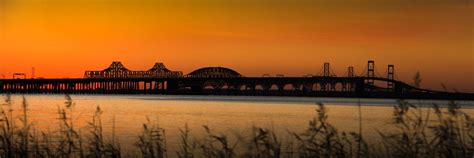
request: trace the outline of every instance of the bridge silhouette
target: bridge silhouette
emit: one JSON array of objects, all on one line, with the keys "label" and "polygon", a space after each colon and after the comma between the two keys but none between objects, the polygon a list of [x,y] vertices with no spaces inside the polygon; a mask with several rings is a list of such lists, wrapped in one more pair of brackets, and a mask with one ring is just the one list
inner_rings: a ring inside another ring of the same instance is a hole
[{"label": "bridge silhouette", "polygon": [[133,71],[126,68],[121,62],[115,61],[106,69],[99,71],[86,71],[83,78],[57,79],[22,79],[18,78],[8,79],[0,79],[0,93],[59,94],[63,93],[74,94],[165,94],[188,95],[236,95],[259,96],[297,96],[330,97],[375,98],[420,99],[443,99],[466,100],[474,100],[474,93],[454,93],[424,89],[413,86],[396,79],[395,69],[394,65],[388,65],[385,73],[381,76],[376,69],[374,61],[368,61],[367,66],[361,74],[356,74],[354,67],[348,67],[345,76],[337,76],[331,68],[329,63],[324,63],[319,72],[313,75],[307,75],[299,77],[286,77],[282,75],[271,76],[267,74],[260,77],[247,77],[232,69],[221,67],[207,67],[198,69],[186,75],[179,71],[171,71],[162,63],[157,63],[150,69],[146,71]]}]

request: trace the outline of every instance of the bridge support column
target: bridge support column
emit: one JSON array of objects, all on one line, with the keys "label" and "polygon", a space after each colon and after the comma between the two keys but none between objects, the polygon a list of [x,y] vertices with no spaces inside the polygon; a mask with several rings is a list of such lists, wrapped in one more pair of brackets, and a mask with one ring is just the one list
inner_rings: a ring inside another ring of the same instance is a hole
[{"label": "bridge support column", "polygon": [[328,90],[328,85],[330,84],[324,82],[320,84],[321,88],[320,86],[321,89],[319,90],[324,92]]},{"label": "bridge support column", "polygon": [[179,87],[179,85],[178,81],[174,80],[167,80],[166,83],[166,91],[169,95],[171,92],[171,94],[177,91]]},{"label": "bridge support column", "polygon": [[146,81],[144,81],[144,89],[143,87],[144,91],[143,89],[144,93],[144,94],[148,94],[149,93],[148,90],[148,82]]},{"label": "bridge support column", "polygon": [[367,94],[365,94],[365,92],[366,88],[364,79],[359,79],[355,84],[355,92],[357,97],[362,97]]}]

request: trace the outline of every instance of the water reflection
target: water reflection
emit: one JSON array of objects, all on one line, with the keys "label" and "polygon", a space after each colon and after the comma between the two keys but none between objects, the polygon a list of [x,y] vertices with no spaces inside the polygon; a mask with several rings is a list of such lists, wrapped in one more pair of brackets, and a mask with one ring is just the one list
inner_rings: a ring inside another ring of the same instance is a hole
[{"label": "water reflection", "polygon": [[[204,133],[202,126],[207,125],[217,132],[235,136],[240,135],[249,135],[252,126],[256,126],[274,129],[278,135],[286,135],[289,130],[297,132],[305,130],[309,122],[315,115],[315,102],[324,102],[329,110],[329,121],[341,131],[359,131],[359,116],[357,102],[361,102],[363,133],[368,142],[379,138],[376,129],[385,132],[395,129],[389,125],[392,118],[392,106],[396,104],[396,100],[370,99],[361,99],[304,98],[284,97],[238,97],[194,96],[153,96],[119,95],[110,96],[104,95],[72,95],[75,104],[73,114],[74,125],[87,132],[86,126],[92,119],[96,106],[100,106],[103,111],[102,120],[106,139],[111,139],[112,125],[115,120],[115,132],[124,149],[131,148],[135,142],[142,127],[142,123],[146,122],[147,117],[158,122],[166,131],[167,144],[172,148],[177,147],[179,139],[178,128],[182,128],[187,123],[194,137],[202,137]],[[64,95],[26,95],[29,105],[28,113],[31,121],[36,129],[43,131],[53,131],[58,129],[58,106],[64,106]],[[21,96],[13,95],[15,113],[19,114],[21,106]],[[444,105],[447,101],[412,101],[426,106],[434,102]],[[472,116],[474,113],[474,109],[467,108],[463,110]],[[460,102],[461,105],[469,107],[474,102]]]}]

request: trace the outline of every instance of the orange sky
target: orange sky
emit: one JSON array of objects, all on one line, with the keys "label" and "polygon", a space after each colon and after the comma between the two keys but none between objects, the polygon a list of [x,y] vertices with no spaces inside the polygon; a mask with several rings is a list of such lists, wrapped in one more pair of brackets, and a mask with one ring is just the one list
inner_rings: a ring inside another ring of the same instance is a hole
[{"label": "orange sky", "polygon": [[335,2],[331,0],[66,0],[0,0],[5,3],[0,4],[0,74],[10,77],[13,72],[22,72],[31,73],[31,67],[36,67],[36,77],[58,78],[67,77],[82,77],[84,70],[99,70],[105,68],[114,60],[122,61],[128,68],[135,70],[148,69],[157,61],[164,62],[171,70],[180,70],[186,73],[203,66],[223,66],[232,68],[247,76],[260,76],[265,73],[295,76],[319,72],[324,62],[331,62],[334,70],[341,76],[349,65],[355,66],[358,73],[364,70],[367,60],[371,59],[376,61],[379,73],[384,73],[387,64],[395,64],[398,78],[409,83],[417,70],[422,73],[424,88],[439,89],[442,82],[449,87],[464,91],[474,92],[474,35],[472,22],[474,9],[473,0],[379,0],[375,2],[368,0],[347,0],[343,2]]}]

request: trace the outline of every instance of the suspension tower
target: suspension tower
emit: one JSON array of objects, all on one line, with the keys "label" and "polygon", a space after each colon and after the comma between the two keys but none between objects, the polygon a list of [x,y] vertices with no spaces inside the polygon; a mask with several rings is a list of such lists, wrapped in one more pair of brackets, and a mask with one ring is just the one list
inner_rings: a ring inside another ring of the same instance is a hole
[{"label": "suspension tower", "polygon": [[348,72],[347,77],[354,77],[354,67],[353,66],[349,66],[348,68]]},{"label": "suspension tower", "polygon": [[[324,62],[323,71],[323,76],[326,77],[330,77],[330,63],[326,62],[325,64]],[[321,91],[326,91],[327,89],[328,83],[324,81],[321,84]]]},{"label": "suspension tower", "polygon": [[[355,67],[351,66],[349,67],[348,68],[348,77],[355,77],[354,72],[354,68]],[[347,89],[347,90],[352,91],[354,87],[353,83],[348,83],[347,85],[346,83]]]},{"label": "suspension tower", "polygon": [[387,75],[387,79],[391,81],[387,82],[387,88],[391,90],[392,88],[393,90],[394,86],[393,82],[389,82],[394,80],[394,74],[395,72],[394,65],[388,65]]},{"label": "suspension tower", "polygon": [[330,77],[330,63],[326,62],[325,64],[324,62],[324,72],[323,76],[326,77]]},{"label": "suspension tower", "polygon": [[[348,91],[352,90],[353,86],[352,83],[346,83],[348,82],[344,83],[342,89],[343,87],[343,91]],[[350,77],[354,77],[354,68],[353,66],[349,66],[348,69],[347,73],[347,77],[352,78]]]},{"label": "suspension tower", "polygon": [[373,60],[369,60],[368,62],[367,73],[367,84],[371,85],[372,86],[374,85],[375,71],[375,62]]}]

